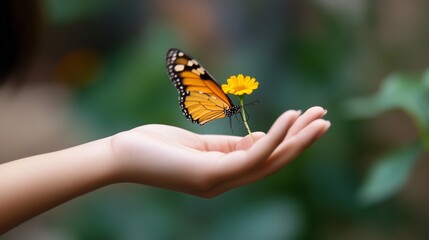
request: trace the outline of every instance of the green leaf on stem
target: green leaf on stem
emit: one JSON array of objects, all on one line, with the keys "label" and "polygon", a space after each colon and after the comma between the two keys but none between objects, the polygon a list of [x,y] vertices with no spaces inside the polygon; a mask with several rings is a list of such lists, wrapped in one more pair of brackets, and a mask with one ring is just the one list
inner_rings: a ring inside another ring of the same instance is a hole
[{"label": "green leaf on stem", "polygon": [[429,71],[423,76],[419,76],[408,74],[402,74],[398,73],[390,76],[383,82],[378,93],[372,96],[352,99],[346,102],[344,107],[345,111],[350,118],[365,118],[372,117],[384,111],[396,108],[400,108],[409,114],[419,129],[420,130],[426,132],[429,127],[429,113],[428,108],[429,98],[428,94],[429,84]]},{"label": "green leaf on stem", "polygon": [[413,144],[413,145],[400,149],[398,149],[379,158],[372,167],[363,185],[358,192],[358,201],[364,205],[370,205],[385,200],[398,192],[404,185],[408,179],[415,162],[422,151],[420,144]]}]

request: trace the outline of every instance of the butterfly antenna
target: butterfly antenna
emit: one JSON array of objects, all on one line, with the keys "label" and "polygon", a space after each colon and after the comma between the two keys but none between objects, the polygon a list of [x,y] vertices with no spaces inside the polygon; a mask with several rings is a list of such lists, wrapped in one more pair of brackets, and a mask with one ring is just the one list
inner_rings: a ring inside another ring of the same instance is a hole
[{"label": "butterfly antenna", "polygon": [[[253,106],[260,102],[259,100],[255,100],[249,103],[244,104],[244,106],[249,106],[249,105]],[[250,120],[250,116],[244,107],[243,109],[246,116],[247,120]],[[240,115],[242,119],[242,121],[244,121],[243,117],[240,113]]]},{"label": "butterfly antenna", "polygon": [[244,106],[251,106],[249,105],[253,106],[258,103],[260,103],[260,101],[259,100],[255,100],[249,103],[244,104]]},{"label": "butterfly antenna", "polygon": [[232,121],[232,117],[233,116],[229,117],[229,123],[232,134],[233,132]]},{"label": "butterfly antenna", "polygon": [[[240,121],[238,116],[236,115],[239,115],[241,119],[242,122],[244,122],[244,119],[242,114],[238,113],[239,114],[235,114],[235,117],[237,121]],[[260,101],[257,100],[253,101],[249,103],[244,104],[244,106],[247,106],[252,105],[252,106],[259,102]],[[229,119],[230,128],[232,133],[233,133],[232,122],[232,116],[230,116]],[[250,119],[250,117],[245,108],[243,106],[244,113],[246,114],[246,118],[249,119]]]}]

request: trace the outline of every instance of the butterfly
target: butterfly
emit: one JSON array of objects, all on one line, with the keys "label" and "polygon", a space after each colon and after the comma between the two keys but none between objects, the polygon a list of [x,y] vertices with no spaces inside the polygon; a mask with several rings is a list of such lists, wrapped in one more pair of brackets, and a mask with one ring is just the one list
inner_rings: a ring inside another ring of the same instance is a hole
[{"label": "butterfly", "polygon": [[220,86],[208,72],[194,59],[180,50],[172,48],[168,50],[166,57],[166,65],[169,77],[179,94],[179,104],[184,116],[192,122],[201,125],[203,125],[213,120],[232,116],[240,112],[241,108],[242,107],[234,105],[229,97],[223,91]]}]

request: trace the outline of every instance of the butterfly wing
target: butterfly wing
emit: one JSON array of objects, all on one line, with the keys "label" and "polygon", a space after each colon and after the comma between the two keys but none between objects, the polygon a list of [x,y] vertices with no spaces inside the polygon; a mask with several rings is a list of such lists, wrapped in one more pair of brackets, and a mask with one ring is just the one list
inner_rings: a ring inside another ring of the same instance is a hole
[{"label": "butterfly wing", "polygon": [[229,117],[239,112],[240,108],[239,106],[235,106],[227,95],[223,91],[219,85],[203,67],[194,59],[190,57],[183,52],[177,49],[170,49],[167,53],[166,65],[169,76],[179,94],[179,101],[183,114],[194,123],[197,123],[203,125],[213,120],[226,117]]}]

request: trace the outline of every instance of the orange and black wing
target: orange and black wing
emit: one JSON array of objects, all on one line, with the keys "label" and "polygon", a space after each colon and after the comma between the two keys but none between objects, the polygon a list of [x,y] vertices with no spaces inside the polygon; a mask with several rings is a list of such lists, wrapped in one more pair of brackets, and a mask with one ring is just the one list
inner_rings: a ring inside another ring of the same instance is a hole
[{"label": "orange and black wing", "polygon": [[239,112],[240,108],[239,106],[235,106],[227,95],[223,91],[217,82],[211,76],[198,62],[181,51],[176,49],[170,49],[167,53],[166,63],[167,69],[170,79],[176,88],[179,94],[179,102],[183,113],[191,122],[203,125],[213,120],[226,117],[230,117]]}]

